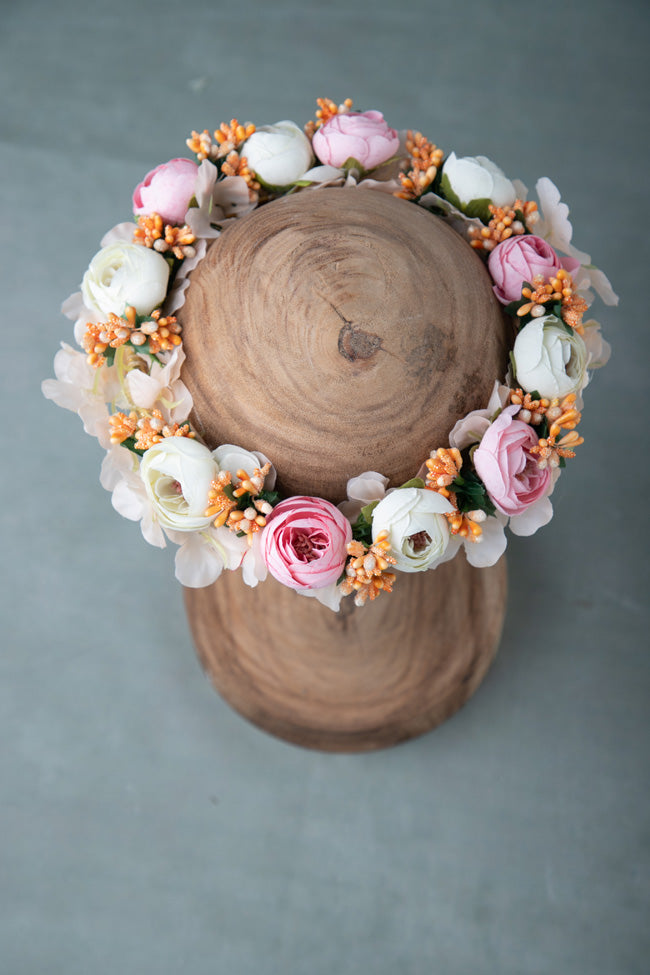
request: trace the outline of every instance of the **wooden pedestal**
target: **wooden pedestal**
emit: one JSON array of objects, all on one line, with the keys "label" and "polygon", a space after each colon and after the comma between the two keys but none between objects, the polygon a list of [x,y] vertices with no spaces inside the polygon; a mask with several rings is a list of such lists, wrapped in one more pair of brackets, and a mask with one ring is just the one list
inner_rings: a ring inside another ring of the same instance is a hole
[{"label": "wooden pedestal", "polygon": [[430,572],[399,575],[394,591],[359,609],[350,598],[343,601],[339,615],[269,579],[254,590],[247,589],[238,573],[225,572],[213,586],[185,592],[185,605],[199,657],[219,694],[245,718],[272,734],[304,747],[336,752],[366,751],[391,746],[431,730],[461,707],[479,686],[496,652],[504,618],[507,586],[505,557],[490,569],[474,569],[461,554]]}]

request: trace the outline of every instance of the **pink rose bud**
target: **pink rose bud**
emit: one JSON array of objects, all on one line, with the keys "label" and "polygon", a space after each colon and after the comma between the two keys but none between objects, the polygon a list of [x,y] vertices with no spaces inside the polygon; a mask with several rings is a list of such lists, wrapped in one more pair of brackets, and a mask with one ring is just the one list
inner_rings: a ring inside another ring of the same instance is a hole
[{"label": "pink rose bud", "polygon": [[147,174],[144,179],[135,189],[133,195],[133,211],[136,216],[158,213],[167,224],[183,224],[189,203],[194,193],[198,167],[194,161],[182,158],[176,158],[158,166]]},{"label": "pink rose bud", "polygon": [[328,501],[312,497],[297,496],[282,502],[275,507],[269,516],[261,540],[261,555],[269,571],[278,581],[293,589],[319,589],[334,583],[342,573],[347,559],[347,545],[353,537],[350,524],[337,508]]},{"label": "pink rose bud", "polygon": [[496,246],[490,254],[488,261],[489,271],[494,283],[494,291],[499,301],[504,304],[521,299],[521,292],[524,282],[531,282],[536,275],[541,275],[546,278],[555,274],[562,268],[573,274],[580,266],[580,262],[568,257],[560,259],[551,246],[543,239],[534,235],[522,235],[511,237]]},{"label": "pink rose bud", "polygon": [[511,406],[503,410],[484,435],[473,455],[474,466],[486,489],[491,500],[499,511],[508,516],[518,515],[545,495],[550,488],[551,468],[540,469],[535,455],[530,453],[530,449],[538,444],[538,437],[530,426],[513,418],[519,407]]},{"label": "pink rose bud", "polygon": [[322,164],[340,167],[350,158],[357,160],[365,170],[371,170],[389,159],[397,153],[400,143],[398,133],[388,126],[380,112],[376,111],[370,111],[363,113],[337,114],[315,132],[312,140],[313,150]]}]

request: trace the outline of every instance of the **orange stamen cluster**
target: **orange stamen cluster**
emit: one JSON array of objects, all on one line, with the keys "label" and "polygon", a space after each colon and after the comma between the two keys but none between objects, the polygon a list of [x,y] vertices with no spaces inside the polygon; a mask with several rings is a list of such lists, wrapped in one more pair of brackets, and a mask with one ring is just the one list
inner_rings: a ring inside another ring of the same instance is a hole
[{"label": "orange stamen cluster", "polygon": [[83,337],[83,346],[87,354],[87,361],[96,368],[100,367],[106,360],[103,354],[109,346],[115,349],[125,344],[130,339],[133,327],[127,318],[122,318],[110,312],[108,321],[104,323],[87,323],[85,333]]},{"label": "orange stamen cluster", "polygon": [[[216,528],[226,526],[233,532],[246,534],[249,546],[253,543],[254,535],[266,526],[266,516],[271,513],[272,507],[268,502],[258,497],[264,486],[265,479],[270,470],[271,464],[267,463],[261,468],[256,468],[250,476],[245,470],[237,470],[236,475],[239,480],[239,486],[232,490],[232,498],[226,493],[225,488],[233,482],[231,472],[222,471],[212,482],[208,497],[208,506],[205,511],[205,517],[216,516],[213,523]],[[238,507],[237,501],[248,493],[251,497],[249,506],[243,510]]]},{"label": "orange stamen cluster", "polygon": [[[498,244],[512,236],[522,235],[530,229],[538,219],[537,204],[533,201],[524,202],[518,198],[511,207],[499,207],[489,204],[489,210],[492,215],[487,227],[470,227],[468,231],[471,246],[476,249],[490,251]],[[517,217],[517,210],[525,217],[523,222]]]},{"label": "orange stamen cluster", "polygon": [[354,540],[347,544],[347,551],[350,557],[345,569],[346,576],[341,585],[343,595],[355,594],[354,602],[358,606],[363,606],[368,599],[373,600],[383,591],[392,593],[392,587],[396,579],[395,573],[388,571],[389,566],[397,564],[395,558],[389,555],[390,548],[389,533],[383,530],[371,546],[367,546],[362,542]]},{"label": "orange stamen cluster", "polygon": [[141,346],[148,342],[150,353],[155,354],[161,351],[169,351],[183,343],[180,337],[182,328],[174,316],[161,316],[160,310],[156,310],[151,313],[150,318],[133,331],[130,339],[133,346]]},{"label": "orange stamen cluster", "polygon": [[107,323],[87,323],[83,341],[84,348],[88,354],[88,362],[96,368],[101,366],[106,360],[103,354],[109,346],[116,349],[128,342],[136,348],[149,342],[149,351],[153,354],[163,351],[169,351],[183,342],[180,337],[181,327],[173,316],[161,317],[160,309],[152,312],[149,320],[143,322],[138,326],[136,322],[136,312],[134,306],[127,306],[123,318],[110,313]]},{"label": "orange stamen cluster", "polygon": [[518,420],[531,425],[537,425],[541,423],[551,402],[548,398],[534,399],[529,392],[524,393],[522,389],[518,388],[510,391],[510,404],[520,407],[519,413],[515,415]]},{"label": "orange stamen cluster", "polygon": [[245,156],[240,156],[237,151],[231,150],[228,154],[221,167],[221,174],[227,176],[238,176],[244,179],[248,186],[250,191],[254,193],[260,189],[260,184],[255,178],[254,173],[249,169],[247,160]]},{"label": "orange stamen cluster", "polygon": [[255,125],[251,123],[240,124],[237,119],[231,119],[230,123],[222,123],[212,136],[206,128],[200,133],[194,130],[186,141],[188,148],[195,154],[200,162],[206,159],[215,160],[227,156],[232,150],[237,149],[255,132]]},{"label": "orange stamen cluster", "polygon": [[[581,420],[581,412],[575,407],[576,393],[570,393],[562,399],[555,398],[550,401],[545,401],[548,405],[545,410],[545,415],[549,425],[549,434],[547,438],[541,438],[536,446],[531,448],[530,452],[538,457],[538,466],[543,469],[549,466],[553,468],[559,466],[559,457],[570,458],[575,456],[574,448],[582,444],[584,440],[575,429]],[[569,432],[557,439],[564,430]],[[516,417],[521,419],[521,412]]]},{"label": "orange stamen cluster", "polygon": [[444,497],[449,497],[450,493],[447,489],[457,477],[462,466],[462,456],[457,448],[439,448],[431,453],[430,457],[426,460],[425,464],[428,469],[428,473],[426,477],[428,488],[442,494]]},{"label": "orange stamen cluster", "polygon": [[439,448],[432,453],[425,463],[428,470],[426,487],[447,498],[456,510],[445,514],[450,526],[451,534],[470,538],[474,541],[478,541],[482,534],[481,522],[485,520],[485,513],[479,510],[466,513],[459,512],[455,493],[448,489],[458,475],[462,466],[462,457],[460,451],[456,448]]},{"label": "orange stamen cluster", "polygon": [[162,254],[170,252],[179,260],[195,256],[196,251],[192,245],[196,242],[196,237],[187,225],[179,227],[164,223],[163,219],[157,212],[149,215],[143,215],[138,218],[138,224],[134,231],[133,242],[154,249]]},{"label": "orange stamen cluster", "polygon": [[538,274],[533,280],[533,288],[526,286],[522,288],[522,297],[529,300],[516,311],[519,318],[529,314],[534,317],[543,316],[546,312],[545,305],[550,302],[562,302],[562,319],[579,334],[583,334],[582,317],[588,306],[586,301],[574,293],[572,276],[564,269],[559,269],[556,275],[547,277]]},{"label": "orange stamen cluster", "polygon": [[398,174],[403,188],[393,195],[405,199],[415,199],[423,194],[433,181],[444,156],[443,151],[430,142],[419,132],[408,130],[406,140],[406,149],[409,155],[410,168],[408,172]]},{"label": "orange stamen cluster", "polygon": [[110,440],[111,444],[119,444],[129,438],[134,436],[137,427],[138,417],[136,411],[132,411],[127,415],[121,411],[109,417],[109,424],[111,433]]},{"label": "orange stamen cluster", "polygon": [[315,131],[331,119],[338,114],[348,114],[353,104],[353,99],[346,98],[342,104],[338,105],[330,99],[326,98],[318,98],[317,101],[318,108],[316,112],[316,121],[310,121],[304,126],[304,130],[307,136],[311,139]]},{"label": "orange stamen cluster", "polygon": [[193,439],[196,435],[187,424],[180,425],[176,423],[166,424],[160,411],[156,409],[143,416],[137,422],[135,432],[135,448],[142,451],[146,450],[165,439],[171,437],[185,437]]}]

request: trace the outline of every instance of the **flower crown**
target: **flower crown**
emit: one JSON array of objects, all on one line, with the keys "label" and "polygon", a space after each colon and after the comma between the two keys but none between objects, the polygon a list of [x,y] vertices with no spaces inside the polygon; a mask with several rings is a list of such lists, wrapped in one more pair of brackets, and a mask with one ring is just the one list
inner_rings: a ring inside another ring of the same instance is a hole
[{"label": "flower crown", "polygon": [[[64,302],[63,313],[76,320],[74,335],[83,352],[64,344],[53,361],[57,379],[43,382],[44,395],[81,416],[85,428],[107,450],[100,478],[121,515],[140,522],[145,539],[157,547],[176,542],[176,577],[187,587],[209,586],[224,569],[240,569],[251,587],[270,573],[283,584],[338,610],[341,598],[352,594],[358,606],[393,588],[397,573],[428,570],[453,557],[462,544],[472,566],[494,565],[506,548],[505,526],[518,535],[530,535],[552,518],[550,495],[558,475],[583,439],[577,431],[588,371],[606,363],[610,351],[595,320],[582,320],[596,291],[607,305],[618,301],[605,275],[573,246],[567,207],[549,178],[536,182],[538,203],[487,158],[447,156],[419,132],[396,133],[378,111],[353,112],[351,99],[341,105],[319,98],[317,116],[302,129],[290,120],[260,127],[232,120],[213,131],[193,132],[186,143],[198,161],[178,157],[151,170],[133,192],[134,223],[121,223],[107,233],[84,275],[80,291]],[[488,404],[456,422],[445,445],[435,445],[411,481],[392,489],[380,472],[364,472],[348,480],[347,497],[338,507],[318,497],[279,497],[272,462],[259,452],[228,444],[210,450],[191,426],[192,399],[180,376],[184,357],[181,328],[174,315],[183,305],[190,274],[224,226],[279,196],[323,186],[359,185],[386,191],[426,209],[448,223],[486,260],[496,297],[518,326],[506,378],[497,377]]]}]

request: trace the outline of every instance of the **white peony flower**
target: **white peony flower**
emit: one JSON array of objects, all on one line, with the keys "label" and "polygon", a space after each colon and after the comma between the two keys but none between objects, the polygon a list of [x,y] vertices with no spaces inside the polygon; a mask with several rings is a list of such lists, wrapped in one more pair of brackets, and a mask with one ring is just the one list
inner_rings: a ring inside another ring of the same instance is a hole
[{"label": "white peony flower", "polygon": [[115,242],[99,251],[92,260],[82,280],[83,303],[102,319],[111,313],[121,316],[127,305],[134,306],[139,315],[148,315],[165,300],[169,275],[169,266],[166,260],[155,250],[137,244],[125,242]]},{"label": "white peony flower", "polygon": [[515,187],[498,166],[485,156],[458,158],[452,151],[444,164],[442,177],[446,176],[453,192],[464,208],[473,201],[487,199],[496,206],[508,206],[515,202],[516,196]]},{"label": "white peony flower", "polygon": [[517,381],[526,392],[536,391],[545,398],[563,397],[573,392],[577,392],[584,386],[587,360],[587,349],[581,337],[575,332],[569,333],[560,320],[551,314],[534,320],[521,329],[516,339],[513,352]]},{"label": "white peony flower", "polygon": [[421,571],[430,568],[443,557],[449,541],[449,527],[444,514],[454,510],[450,502],[436,492],[420,488],[403,488],[389,492],[374,508],[372,529],[374,542],[382,531],[388,531],[391,545],[391,553],[396,559],[396,569],[405,572]]},{"label": "white peony flower", "polygon": [[248,139],[241,150],[241,155],[246,157],[250,169],[254,171],[261,181],[270,186],[279,187],[291,185],[300,179],[310,167],[314,159],[311,143],[300,127],[291,121],[286,120],[258,128]]},{"label": "white peony flower", "polygon": [[183,437],[168,437],[145,451],[141,461],[140,472],[147,496],[154,509],[158,521],[163,528],[184,532],[198,531],[211,525],[212,518],[205,516],[211,482],[219,472],[219,468],[208,448],[192,439]]}]

